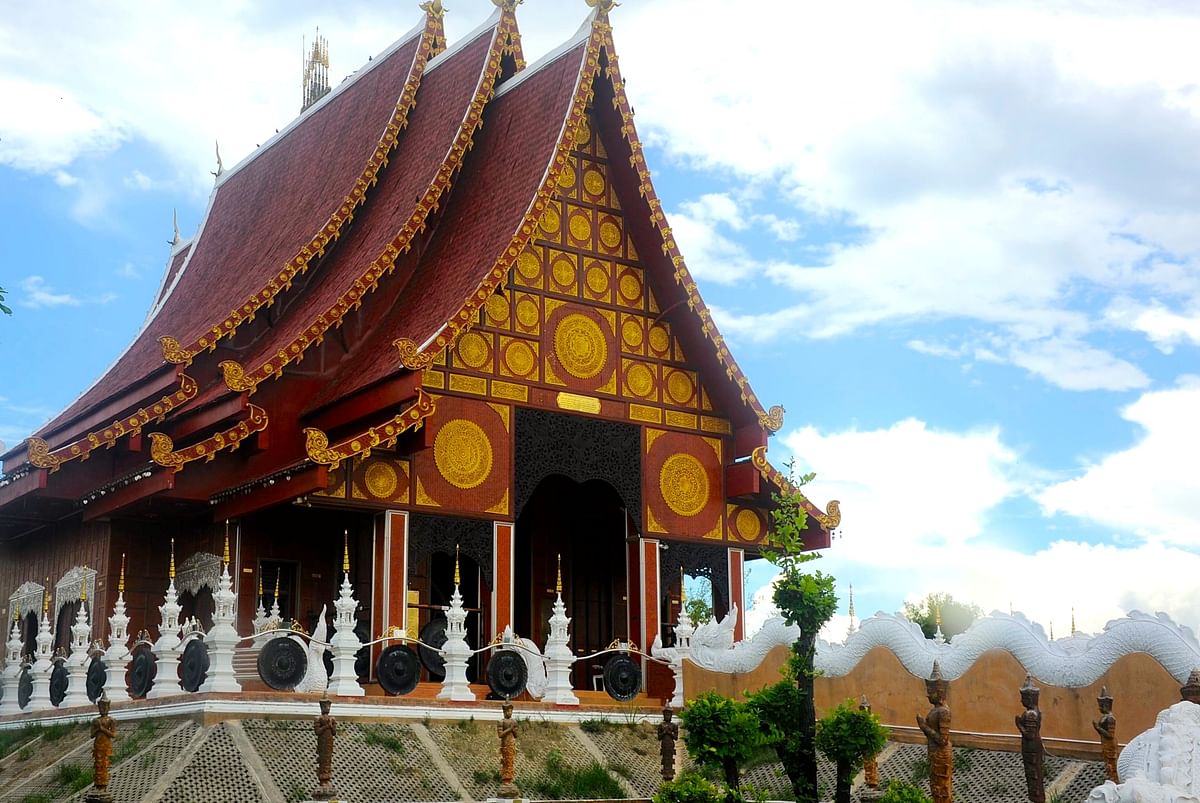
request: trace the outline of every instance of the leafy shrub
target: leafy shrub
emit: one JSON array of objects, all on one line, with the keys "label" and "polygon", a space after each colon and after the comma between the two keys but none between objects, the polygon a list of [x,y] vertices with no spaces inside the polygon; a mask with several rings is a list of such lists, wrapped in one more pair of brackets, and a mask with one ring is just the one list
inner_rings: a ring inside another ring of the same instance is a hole
[{"label": "leafy shrub", "polygon": [[887,784],[885,792],[879,803],[932,803],[931,798],[920,788],[912,784],[898,780],[891,780]]},{"label": "leafy shrub", "polygon": [[763,742],[759,721],[751,707],[710,691],[699,695],[684,708],[681,718],[685,727],[684,739],[689,755],[699,764],[720,769],[730,790],[735,792],[740,786],[740,766],[752,758]]},{"label": "leafy shrub", "polygon": [[674,780],[662,784],[659,791],[653,798],[653,803],[716,803],[725,797],[718,787],[697,773],[691,772],[686,772],[681,774]]},{"label": "leafy shrub", "polygon": [[835,799],[838,803],[849,803],[851,779],[866,759],[878,753],[885,745],[888,732],[879,722],[878,717],[869,711],[858,708],[852,701],[848,700],[839,705],[817,723],[815,744],[817,748],[837,765],[837,783]]},{"label": "leafy shrub", "polygon": [[527,792],[547,800],[616,800],[625,798],[624,788],[598,763],[594,762],[580,769],[574,768],[564,764],[561,753],[553,749],[546,758],[545,773],[542,778],[525,784]]}]

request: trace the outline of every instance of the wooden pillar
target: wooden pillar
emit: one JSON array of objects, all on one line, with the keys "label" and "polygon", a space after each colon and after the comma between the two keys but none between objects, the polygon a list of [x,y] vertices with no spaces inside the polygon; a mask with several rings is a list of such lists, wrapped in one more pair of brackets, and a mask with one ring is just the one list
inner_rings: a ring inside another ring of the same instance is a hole
[{"label": "wooden pillar", "polygon": [[[372,640],[383,636],[391,626],[407,627],[407,599],[408,513],[404,511],[386,511],[376,517],[373,544],[371,619],[370,631]],[[372,650],[372,674],[375,661],[381,649],[379,644]]]},{"label": "wooden pillar", "polygon": [[734,631],[735,642],[744,639],[746,610],[744,594],[744,578],[743,574],[744,556],[744,549],[729,548],[728,553],[728,596],[730,607],[737,606],[738,615]]},{"label": "wooden pillar", "polygon": [[494,588],[491,595],[490,635],[493,639],[508,626],[514,624],[515,535],[515,528],[513,523],[496,521],[494,525],[493,554],[493,580]]},{"label": "wooden pillar", "polygon": [[641,598],[642,626],[638,646],[643,650],[648,650],[655,637],[660,631],[660,570],[659,553],[660,545],[658,539],[642,539],[641,544]]}]

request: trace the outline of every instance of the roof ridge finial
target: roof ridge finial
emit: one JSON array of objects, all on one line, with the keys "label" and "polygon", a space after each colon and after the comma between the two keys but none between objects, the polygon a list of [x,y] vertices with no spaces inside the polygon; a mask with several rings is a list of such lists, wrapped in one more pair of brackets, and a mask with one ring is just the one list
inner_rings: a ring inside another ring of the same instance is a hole
[{"label": "roof ridge finial", "polygon": [[173,247],[178,245],[181,240],[181,238],[178,220],[177,208],[173,208],[173,239],[167,243]]},{"label": "roof ridge finial", "polygon": [[493,4],[504,12],[515,13],[516,7],[525,1],[523,0],[492,0]]},{"label": "roof ridge finial", "polygon": [[216,178],[219,178],[224,172],[223,161],[219,149],[219,141],[214,140],[217,165],[217,170],[211,174]]},{"label": "roof ridge finial", "polygon": [[588,6],[595,9],[598,18],[606,19],[610,11],[615,7],[621,5],[613,0],[585,0]]},{"label": "roof ridge finial", "polygon": [[327,39],[321,36],[317,27],[313,44],[310,49],[302,37],[302,113],[330,92],[328,44]]},{"label": "roof ridge finial", "polygon": [[439,20],[443,18],[446,12],[442,0],[428,0],[420,4],[419,8],[425,12],[428,17]]}]

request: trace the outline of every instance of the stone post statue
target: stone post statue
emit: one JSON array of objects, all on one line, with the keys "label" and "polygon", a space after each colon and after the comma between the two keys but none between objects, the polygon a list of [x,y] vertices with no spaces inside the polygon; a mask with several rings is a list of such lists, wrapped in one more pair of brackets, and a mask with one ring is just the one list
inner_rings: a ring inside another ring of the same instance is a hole
[{"label": "stone post statue", "polygon": [[1040,690],[1033,684],[1032,677],[1027,674],[1025,681],[1020,690],[1020,699],[1025,711],[1015,717],[1015,724],[1021,735],[1021,748],[1028,798],[1033,803],[1045,803],[1044,774],[1043,762],[1044,748],[1040,733],[1042,722],[1042,718],[1038,705]]},{"label": "stone post statue", "polygon": [[679,725],[673,722],[673,711],[669,703],[662,710],[663,721],[658,725],[657,734],[660,745],[661,769],[661,775],[664,781],[672,781],[675,777],[675,761],[676,745],[679,734]]},{"label": "stone post statue", "polygon": [[502,706],[503,718],[498,724],[497,730],[500,741],[501,771],[501,785],[498,793],[502,799],[516,799],[520,798],[520,793],[514,782],[515,775],[516,745],[518,735],[517,724],[512,717],[513,708],[510,700],[506,699]]},{"label": "stone post statue", "polygon": [[[859,793],[860,800],[877,800],[882,797],[883,793],[879,788],[880,781],[877,756],[872,754],[864,760],[863,769],[864,780],[863,784],[864,788]],[[871,710],[870,702],[866,696],[862,695],[860,699],[859,710],[869,714]]]},{"label": "stone post statue", "polygon": [[934,661],[930,679],[926,680],[927,696],[932,708],[926,717],[917,716],[917,723],[927,739],[930,787],[934,803],[952,803],[952,773],[953,765],[950,733],[951,713],[946,704],[948,693],[948,682],[943,678],[938,662]]},{"label": "stone post statue", "polygon": [[1105,768],[1107,779],[1115,783],[1120,783],[1117,767],[1117,759],[1116,718],[1112,713],[1113,699],[1106,687],[1103,687],[1097,700],[1101,716],[1099,720],[1093,722],[1093,727],[1100,736],[1101,744],[1101,752]]},{"label": "stone post statue", "polygon": [[91,735],[93,742],[93,750],[94,788],[86,797],[87,803],[112,803],[113,799],[107,788],[110,780],[110,762],[117,730],[116,721],[110,716],[111,704],[107,696],[102,695],[97,702],[99,716],[92,722]]},{"label": "stone post statue", "polygon": [[319,701],[320,713],[314,723],[317,745],[317,776],[319,784],[312,794],[312,798],[317,801],[332,800],[337,796],[332,783],[333,773],[332,769],[335,737],[337,730],[336,719],[330,714],[331,700],[326,696]]}]

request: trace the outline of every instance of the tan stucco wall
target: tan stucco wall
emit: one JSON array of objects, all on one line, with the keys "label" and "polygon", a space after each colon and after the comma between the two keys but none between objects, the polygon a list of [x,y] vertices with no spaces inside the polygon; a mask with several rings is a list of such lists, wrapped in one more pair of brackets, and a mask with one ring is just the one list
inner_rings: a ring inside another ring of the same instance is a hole
[{"label": "tan stucco wall", "polygon": [[[1090,722],[1099,717],[1096,698],[1105,684],[1114,698],[1114,712],[1118,722],[1118,739],[1122,744],[1152,726],[1159,711],[1179,701],[1179,683],[1151,656],[1138,653],[1121,657],[1095,684],[1080,688],[1054,687],[1035,677],[1035,683],[1041,688],[1040,707],[1043,713],[1043,734],[1048,749],[1059,755],[1097,756],[1100,747]],[[1027,670],[1007,651],[995,650],[983,654],[963,676],[951,682],[949,700],[957,744],[993,749],[1020,749],[1014,718],[1021,710],[1019,692]],[[845,677],[818,677],[814,683],[818,716],[841,701],[866,695],[883,723],[892,727],[896,739],[920,740],[914,717],[929,710],[923,679],[913,676],[887,647],[876,647]],[[684,685],[688,699],[708,689],[742,700],[745,691],[754,691],[779,680],[790,650],[776,646],[756,671],[740,674],[714,673],[685,662]]]}]

